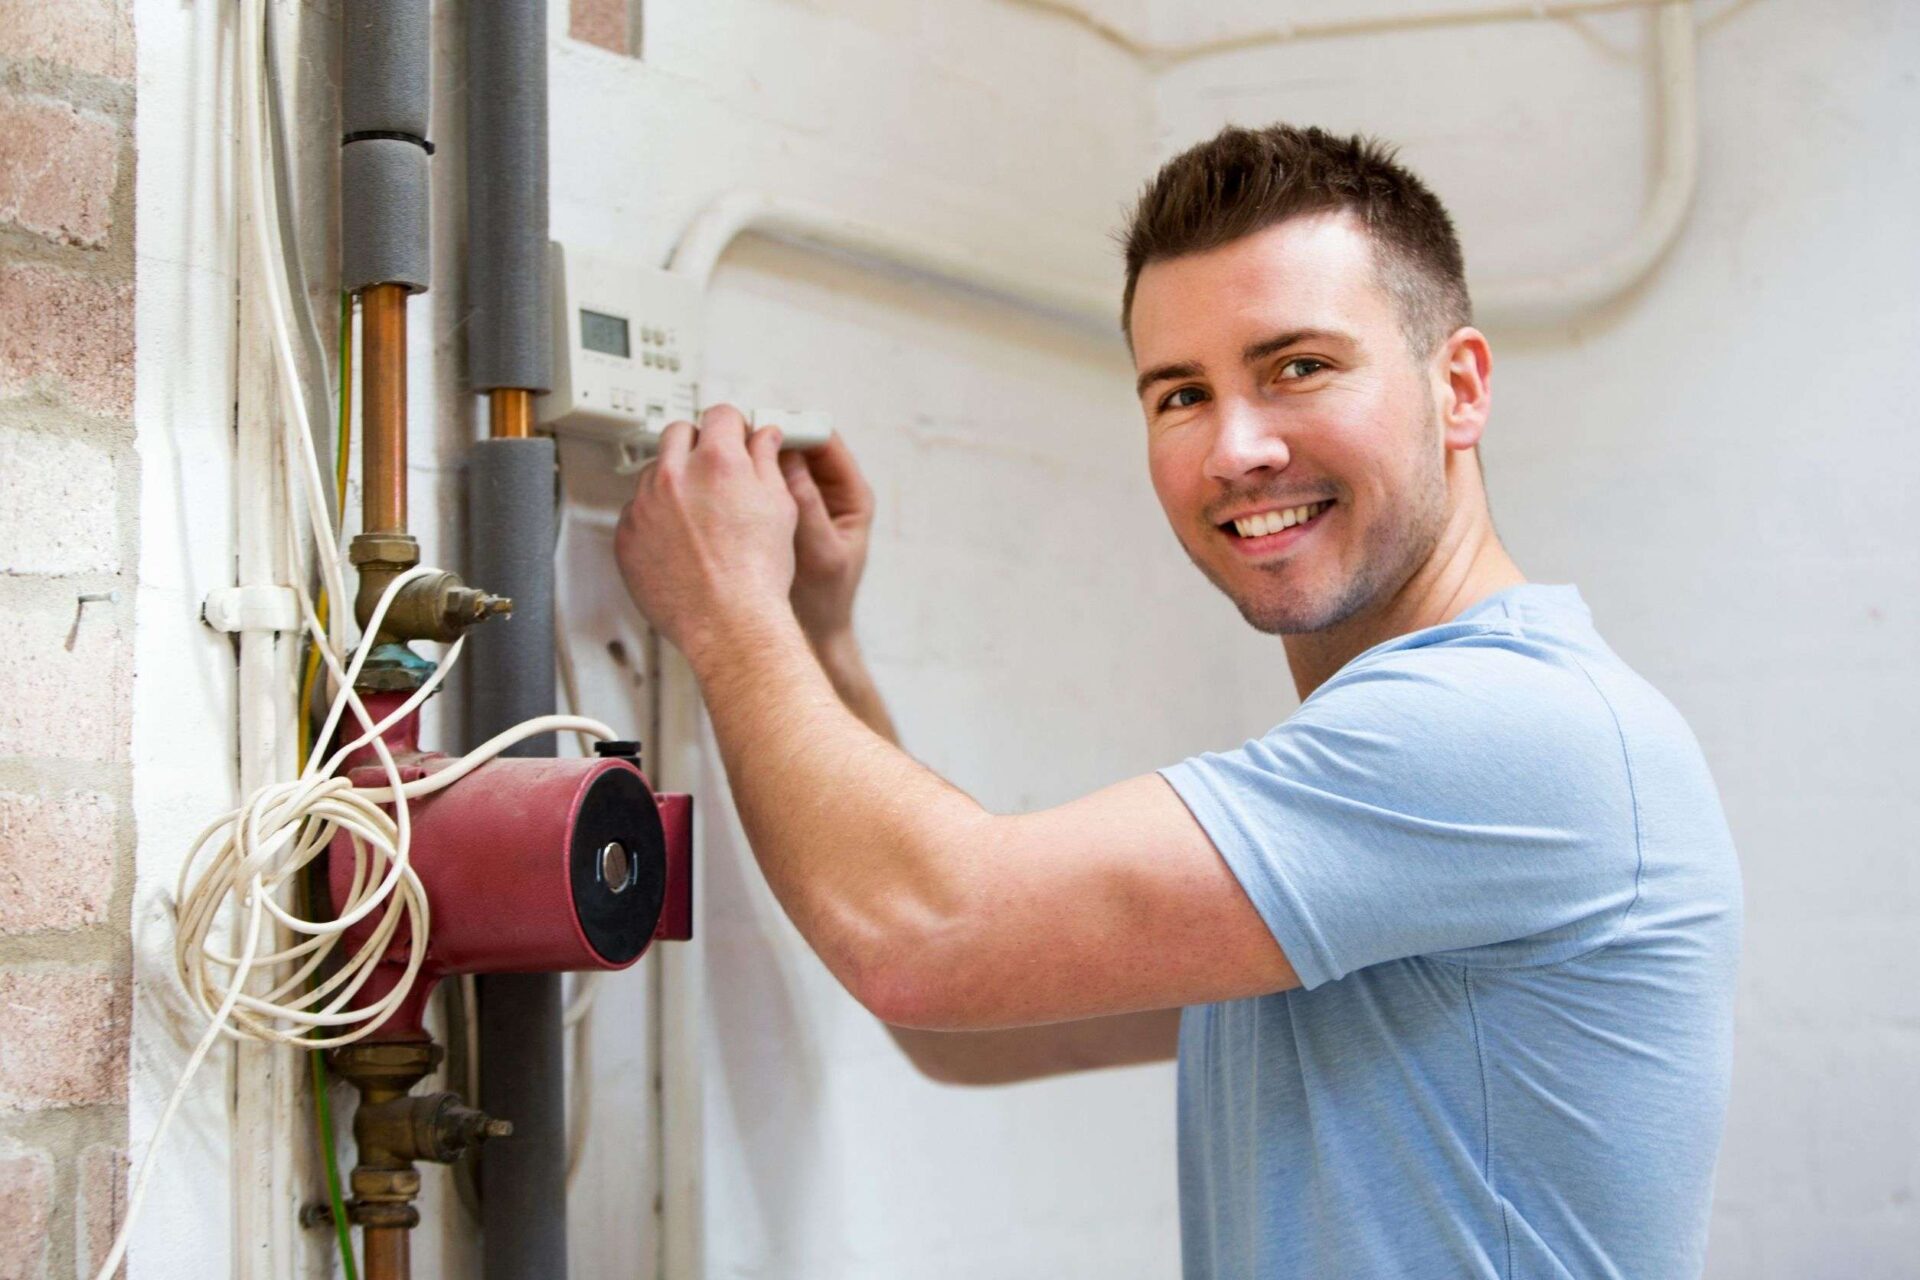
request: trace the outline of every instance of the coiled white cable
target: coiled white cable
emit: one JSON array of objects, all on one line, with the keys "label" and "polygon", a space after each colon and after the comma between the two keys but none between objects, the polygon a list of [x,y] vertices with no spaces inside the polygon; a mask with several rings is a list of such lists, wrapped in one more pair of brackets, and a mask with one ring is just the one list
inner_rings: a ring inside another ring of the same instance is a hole
[{"label": "coiled white cable", "polygon": [[[610,726],[581,716],[543,716],[506,730],[429,777],[406,782],[382,735],[431,697],[457,661],[463,642],[456,639],[433,674],[397,708],[377,723],[354,687],[384,617],[401,587],[433,570],[422,565],[398,576],[384,591],[349,662],[342,663],[345,608],[335,608],[335,634],[322,625],[298,569],[292,575],[304,625],[338,689],[316,742],[327,742],[350,711],[361,732],[322,761],[317,755],[294,781],[266,785],[204,829],[189,850],[176,887],[175,971],[208,1023],[161,1112],[135,1177],[122,1226],[95,1276],[108,1280],[121,1264],[163,1139],[202,1063],[222,1036],[328,1049],[370,1035],[406,999],[424,961],[431,908],[410,860],[409,801],[446,788],[528,736],[571,731],[604,739],[616,736]],[[241,6],[237,50],[242,163],[285,428],[282,447],[289,511],[304,505],[322,583],[332,601],[349,600],[293,348],[287,289],[263,131],[261,2],[249,0]],[[306,919],[283,902],[299,874],[345,832],[354,854],[354,876],[332,919]],[[384,997],[356,1007],[352,1002],[380,965],[403,924],[408,928],[408,958],[402,977]],[[387,780],[386,787],[358,788],[336,772],[362,748],[371,750]],[[365,940],[323,981],[308,989],[307,981],[334,955],[347,931],[375,916]],[[233,908],[245,918],[237,954],[230,954],[213,941]],[[301,939],[278,950],[264,950],[275,923]],[[289,565],[301,565],[299,522],[288,520]],[[265,971],[278,979],[263,993],[249,990],[256,974]]]}]

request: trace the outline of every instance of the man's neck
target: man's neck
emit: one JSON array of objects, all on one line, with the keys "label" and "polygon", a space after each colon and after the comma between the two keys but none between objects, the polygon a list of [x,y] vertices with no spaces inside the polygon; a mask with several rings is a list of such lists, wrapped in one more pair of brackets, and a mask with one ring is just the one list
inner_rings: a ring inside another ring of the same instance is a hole
[{"label": "man's neck", "polygon": [[1452,515],[1430,555],[1396,593],[1326,630],[1284,637],[1287,657],[1299,697],[1304,700],[1355,656],[1384,641],[1449,621],[1491,594],[1525,582],[1524,575],[1499,542],[1483,500],[1463,504]]}]

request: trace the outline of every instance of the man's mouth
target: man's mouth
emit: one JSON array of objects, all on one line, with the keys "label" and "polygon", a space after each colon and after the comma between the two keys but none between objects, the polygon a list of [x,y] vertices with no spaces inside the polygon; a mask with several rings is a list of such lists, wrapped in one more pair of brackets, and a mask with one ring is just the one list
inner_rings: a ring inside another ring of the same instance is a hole
[{"label": "man's mouth", "polygon": [[1258,511],[1221,523],[1219,527],[1237,539],[1251,541],[1309,524],[1335,505],[1331,499],[1302,505]]}]

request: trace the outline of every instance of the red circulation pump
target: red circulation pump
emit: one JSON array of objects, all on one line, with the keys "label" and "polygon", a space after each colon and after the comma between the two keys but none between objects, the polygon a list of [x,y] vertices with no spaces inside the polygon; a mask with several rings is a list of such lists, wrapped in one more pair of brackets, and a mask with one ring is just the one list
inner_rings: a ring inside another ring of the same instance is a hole
[{"label": "red circulation pump", "polygon": [[[410,864],[422,883],[430,909],[429,937],[423,966],[408,997],[368,1039],[375,1041],[421,1040],[426,1003],[439,978],[467,974],[618,970],[634,964],[654,940],[689,940],[692,935],[692,799],[686,794],[656,792],[639,766],[637,743],[601,742],[595,758],[495,758],[441,791],[410,801]],[[449,755],[419,750],[417,712],[384,735],[403,782],[427,777],[456,763]],[[411,941],[404,924],[355,1003],[377,1000],[403,975]],[[350,837],[340,832],[331,844],[327,879],[336,906],[350,893],[355,862]],[[347,774],[358,787],[385,787],[389,777],[363,748]],[[365,701],[376,722],[399,705],[397,695],[372,694]],[[348,952],[364,944],[375,923],[371,916],[346,933]]]}]

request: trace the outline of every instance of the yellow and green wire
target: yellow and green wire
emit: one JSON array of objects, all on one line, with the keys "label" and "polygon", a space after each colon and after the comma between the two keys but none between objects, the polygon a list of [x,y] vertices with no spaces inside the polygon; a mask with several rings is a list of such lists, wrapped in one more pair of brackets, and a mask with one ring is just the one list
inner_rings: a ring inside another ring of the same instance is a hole
[{"label": "yellow and green wire", "polygon": [[[309,1052],[317,1134],[323,1158],[331,1214],[346,1280],[358,1280],[336,1150],[324,1052],[316,1048]],[[339,378],[337,434],[335,456],[336,511],[344,511],[351,435],[352,294],[342,291],[340,307],[338,361]],[[299,765],[303,772],[315,744],[311,742],[313,693],[321,665],[320,650],[309,641],[300,687],[298,723]],[[323,586],[317,596],[316,613],[323,629],[328,625],[329,601]]]}]

